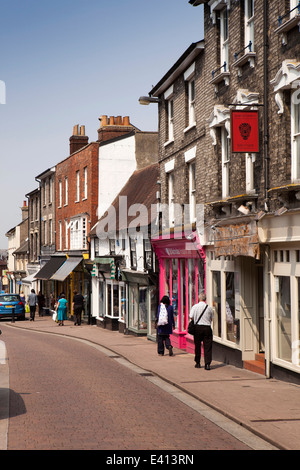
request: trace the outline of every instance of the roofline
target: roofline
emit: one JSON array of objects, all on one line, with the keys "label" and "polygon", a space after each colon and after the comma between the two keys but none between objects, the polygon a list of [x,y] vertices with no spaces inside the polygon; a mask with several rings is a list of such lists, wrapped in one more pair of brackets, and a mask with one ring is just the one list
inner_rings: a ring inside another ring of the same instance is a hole
[{"label": "roofline", "polygon": [[54,166],[50,168],[49,168],[41,173],[34,178],[38,179],[42,179],[44,177],[48,176],[50,174],[54,174],[55,172],[55,166]]},{"label": "roofline", "polygon": [[135,130],[137,129],[133,129],[133,130],[125,134],[103,141],[99,143],[99,147],[101,147],[120,140],[134,136],[137,132],[142,132],[140,131]]},{"label": "roofline", "polygon": [[190,4],[195,7],[205,3],[207,3],[208,0],[189,0],[189,4]]},{"label": "roofline", "polygon": [[152,89],[149,93],[149,96],[157,97],[172,84],[177,77],[182,73],[202,50],[204,50],[205,44],[204,39],[199,41],[191,44],[175,63],[163,77]]}]

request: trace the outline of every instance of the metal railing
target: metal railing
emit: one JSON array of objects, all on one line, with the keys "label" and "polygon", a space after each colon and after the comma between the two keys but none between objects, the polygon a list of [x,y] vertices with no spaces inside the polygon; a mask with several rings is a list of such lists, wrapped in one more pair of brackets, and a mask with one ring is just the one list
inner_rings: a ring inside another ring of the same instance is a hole
[{"label": "metal railing", "polygon": [[287,13],[285,15],[279,16],[278,20],[279,24],[280,27],[282,24],[283,19],[289,16],[290,14],[291,13],[297,9],[298,9],[298,13],[300,16],[300,0],[298,4],[299,5],[297,5],[291,10]]},{"label": "metal railing", "polygon": [[238,52],[237,51],[234,55],[235,59],[236,62],[238,58],[238,57],[241,53],[245,51],[245,49],[249,48],[249,51],[251,54],[252,50],[252,45],[253,45],[252,41],[249,41],[249,44],[242,49]]},{"label": "metal railing", "polygon": [[217,69],[213,71],[212,72],[212,79],[214,79],[216,73],[220,71],[223,67],[224,68],[224,72],[226,72],[227,66],[227,64],[225,60],[224,64]]}]

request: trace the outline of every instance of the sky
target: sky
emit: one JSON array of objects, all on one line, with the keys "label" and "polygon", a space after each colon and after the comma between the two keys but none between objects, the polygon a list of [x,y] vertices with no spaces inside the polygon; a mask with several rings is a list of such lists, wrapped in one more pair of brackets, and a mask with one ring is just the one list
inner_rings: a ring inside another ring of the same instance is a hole
[{"label": "sky", "polygon": [[67,157],[69,153],[69,140],[75,124],[84,125],[90,141],[96,141],[100,115],[130,116],[130,122],[143,131],[157,131],[157,105],[141,106],[137,99],[142,95],[147,95],[150,91],[192,43],[203,39],[203,6],[195,8],[184,0],[0,0],[1,11],[0,22],[0,84],[5,84],[6,96],[0,93],[0,184],[1,192],[0,215],[0,249],[8,248],[5,233],[21,221],[21,207],[28,193],[38,187],[35,177]]}]

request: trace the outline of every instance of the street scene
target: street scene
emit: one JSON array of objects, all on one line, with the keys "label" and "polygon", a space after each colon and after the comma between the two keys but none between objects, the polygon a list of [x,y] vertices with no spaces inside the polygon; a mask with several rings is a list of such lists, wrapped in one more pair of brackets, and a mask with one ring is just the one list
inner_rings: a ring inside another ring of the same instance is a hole
[{"label": "street scene", "polygon": [[269,2],[265,0],[152,0],[150,13],[147,1],[116,2],[65,0],[42,4],[36,0],[14,0],[3,7],[3,28],[0,32],[3,64],[0,79],[1,157],[0,310],[0,450],[100,450],[106,465],[191,465],[201,463],[199,451],[253,451],[299,450],[300,444],[300,0]]}]

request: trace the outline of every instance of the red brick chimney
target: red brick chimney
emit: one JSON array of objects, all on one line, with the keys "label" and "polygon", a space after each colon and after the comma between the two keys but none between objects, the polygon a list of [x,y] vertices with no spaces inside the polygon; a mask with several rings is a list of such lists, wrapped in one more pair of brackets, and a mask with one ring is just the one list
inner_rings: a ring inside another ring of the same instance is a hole
[{"label": "red brick chimney", "polygon": [[73,134],[70,138],[70,155],[79,150],[88,144],[88,140],[89,140],[88,136],[85,135],[85,126],[80,126],[80,131],[79,129],[79,125],[75,125],[73,129]]},{"label": "red brick chimney", "polygon": [[100,123],[100,127],[98,130],[98,142],[106,141],[111,139],[128,133],[132,131],[135,127],[130,124],[130,120],[128,116],[123,117],[121,116],[115,116],[117,117],[111,116],[108,118],[105,114],[99,118]]}]

